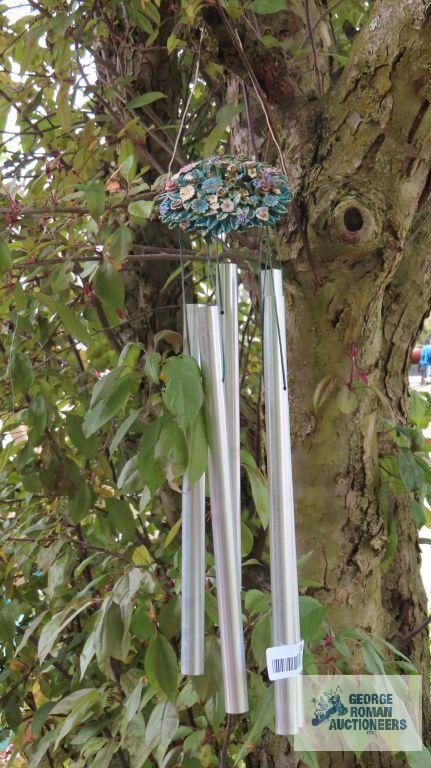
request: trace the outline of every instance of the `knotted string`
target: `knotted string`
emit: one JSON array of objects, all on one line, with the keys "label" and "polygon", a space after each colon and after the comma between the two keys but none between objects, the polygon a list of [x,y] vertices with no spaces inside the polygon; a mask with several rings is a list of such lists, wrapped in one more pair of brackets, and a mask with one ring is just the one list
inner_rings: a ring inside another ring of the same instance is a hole
[{"label": "knotted string", "polygon": [[183,249],[184,249],[181,230],[179,230],[179,243],[180,265],[181,282],[182,302],[182,307],[183,313],[186,332],[186,336],[188,349],[188,354],[191,355],[192,353],[190,339],[188,316],[186,309],[185,282],[185,275],[184,258]]},{"label": "knotted string", "polygon": [[[275,313],[279,351],[282,371],[283,388],[286,392],[287,388],[286,365],[283,353],[283,348],[281,334],[280,321],[275,293],[272,271],[273,267],[272,259],[272,255],[270,247],[269,230],[269,227],[266,228],[266,257],[264,270],[263,293],[263,297],[261,291],[262,321],[262,339],[263,337],[264,313],[265,291],[267,275],[269,269],[270,271],[272,283],[272,292],[274,300]],[[281,270],[281,261],[279,248],[277,247],[280,265]],[[261,247],[259,251],[259,256],[261,256]]]}]

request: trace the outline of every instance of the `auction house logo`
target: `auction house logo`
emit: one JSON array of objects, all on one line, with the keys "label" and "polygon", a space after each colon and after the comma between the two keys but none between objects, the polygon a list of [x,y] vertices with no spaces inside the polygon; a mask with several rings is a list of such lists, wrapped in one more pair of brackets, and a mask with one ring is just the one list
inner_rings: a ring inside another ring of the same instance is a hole
[{"label": "auction house logo", "polygon": [[359,753],[365,750],[403,752],[422,751],[421,726],[421,677],[416,675],[388,676],[355,675],[313,676],[303,675],[303,725],[294,738],[294,751],[354,751]]},{"label": "auction house logo", "polygon": [[372,734],[382,730],[405,730],[407,726],[407,719],[393,717],[393,693],[380,694],[374,693],[354,693],[349,695],[349,708],[341,702],[341,690],[339,685],[335,690],[325,691],[318,700],[314,699],[315,706],[314,715],[311,721],[312,726],[319,726],[325,721],[330,719],[329,730],[360,730]]}]

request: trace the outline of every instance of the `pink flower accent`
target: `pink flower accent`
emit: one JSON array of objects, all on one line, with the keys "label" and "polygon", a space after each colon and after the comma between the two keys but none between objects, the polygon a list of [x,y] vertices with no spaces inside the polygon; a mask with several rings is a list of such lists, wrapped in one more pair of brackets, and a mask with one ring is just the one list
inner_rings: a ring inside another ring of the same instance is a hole
[{"label": "pink flower accent", "polygon": [[174,191],[177,187],[175,181],[171,180],[167,180],[165,183],[165,190],[168,191]]},{"label": "pink flower accent", "polygon": [[197,166],[197,162],[193,162],[193,163],[188,164],[181,168],[179,172],[180,174],[182,173],[186,173],[190,171]]}]

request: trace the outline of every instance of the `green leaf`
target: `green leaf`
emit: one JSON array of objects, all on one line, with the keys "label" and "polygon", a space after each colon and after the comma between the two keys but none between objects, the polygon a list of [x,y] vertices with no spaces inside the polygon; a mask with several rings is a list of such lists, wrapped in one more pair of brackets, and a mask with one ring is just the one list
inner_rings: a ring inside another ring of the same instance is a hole
[{"label": "green leaf", "polygon": [[337,396],[336,400],[337,406],[341,413],[348,415],[354,411],[358,405],[358,398],[355,393],[351,390],[344,384],[340,389]]},{"label": "green leaf", "polygon": [[111,457],[114,455],[119,445],[127,434],[136,421],[138,416],[140,412],[139,410],[132,410],[129,415],[121,425],[118,429],[110,445],[109,452]]},{"label": "green leaf", "polygon": [[253,0],[249,6],[250,10],[258,14],[271,14],[286,10],[286,0]]},{"label": "green leaf", "polygon": [[129,754],[130,760],[130,768],[142,768],[148,757],[151,751],[146,742],[146,731],[144,718],[140,712],[137,712],[130,722],[125,739],[124,744]]},{"label": "green leaf", "polygon": [[18,394],[28,394],[29,391],[34,381],[34,374],[29,356],[21,352],[12,352],[8,366],[8,374],[10,378],[14,392]]},{"label": "green leaf", "polygon": [[114,528],[119,531],[126,540],[133,540],[136,528],[136,521],[130,508],[128,502],[115,498],[107,498],[105,504],[109,518]]},{"label": "green leaf", "polygon": [[246,593],[245,600],[245,609],[251,613],[261,613],[268,610],[271,598],[269,594],[265,594],[259,590],[251,589]]},{"label": "green leaf", "polygon": [[39,443],[46,429],[48,416],[45,398],[41,395],[37,395],[31,402],[28,409],[28,418],[31,440],[34,445]]},{"label": "green leaf", "polygon": [[89,437],[85,436],[82,429],[83,421],[83,417],[73,413],[66,413],[66,424],[68,433],[71,441],[76,449],[87,458],[92,459],[97,452],[99,445],[98,439],[94,434]]},{"label": "green leaf", "polygon": [[156,384],[160,384],[160,367],[162,359],[160,353],[156,352],[151,352],[147,354],[145,361],[144,372],[147,377],[152,383]]},{"label": "green leaf", "polygon": [[258,515],[263,527],[266,529],[268,525],[269,513],[268,501],[269,495],[267,479],[257,467],[252,467],[245,464],[245,468],[250,482],[253,499]]},{"label": "green leaf", "polygon": [[164,544],[164,549],[167,549],[172,542],[176,536],[181,527],[182,523],[182,518],[180,517],[175,523],[170,530],[165,539]]},{"label": "green leaf", "polygon": [[175,417],[179,425],[184,429],[194,420],[201,408],[203,401],[203,391],[199,367],[193,357],[183,355],[168,358],[162,369],[162,375],[167,378],[167,384],[162,394],[163,400],[167,408]]},{"label": "green leaf", "polygon": [[128,211],[132,220],[133,221],[139,224],[145,224],[150,217],[154,206],[154,201],[150,200],[141,200],[130,203],[128,207]]},{"label": "green leaf", "polygon": [[67,306],[50,296],[40,293],[37,298],[50,309],[54,313],[58,314],[62,322],[67,333],[68,333],[74,338],[88,346],[91,342],[91,338],[88,331],[73,311]]},{"label": "green leaf", "polygon": [[317,385],[313,397],[313,403],[314,411],[317,412],[324,404],[331,394],[335,386],[336,382],[336,378],[331,375],[327,375],[321,379]]},{"label": "green leaf", "polygon": [[398,452],[397,459],[401,478],[405,486],[409,491],[420,490],[424,482],[424,474],[423,470],[416,461],[410,449],[406,448],[405,449],[401,448]]},{"label": "green leaf", "polygon": [[109,661],[111,657],[119,660],[125,662],[130,648],[130,636],[129,631],[132,609],[132,605],[121,606],[107,597],[100,611],[100,618],[96,629],[94,641],[94,646],[99,664],[105,661]]},{"label": "green leaf", "polygon": [[121,176],[130,184],[136,176],[137,166],[135,147],[133,143],[130,139],[123,139],[120,144],[119,156],[120,172]]},{"label": "green leaf", "polygon": [[98,267],[94,280],[94,286],[97,297],[105,304],[115,309],[124,309],[125,290],[124,283],[118,271],[113,265],[108,262],[104,262]]},{"label": "green leaf", "polygon": [[69,511],[73,522],[78,523],[86,517],[94,502],[94,496],[90,487],[86,482],[82,481],[78,486],[73,494],[71,495],[69,503]]},{"label": "green leaf", "polygon": [[125,225],[121,225],[112,235],[110,243],[110,257],[117,262],[122,262],[128,254],[133,242],[133,234],[129,227]]},{"label": "green leaf", "polygon": [[164,418],[160,418],[144,426],[141,440],[139,446],[137,461],[137,466],[141,474],[144,481],[152,493],[158,489],[165,479],[160,462],[155,456],[155,451],[156,445],[159,439],[162,427],[165,422]]},{"label": "green leaf", "polygon": [[262,734],[265,728],[271,728],[274,716],[274,687],[271,685],[265,688],[264,694],[259,697],[258,705],[252,721],[252,728],[244,735],[244,742],[235,756],[234,766],[238,764],[247,754],[249,750],[249,745],[257,746],[260,742]]},{"label": "green leaf", "polygon": [[136,97],[130,101],[128,106],[132,108],[137,108],[141,107],[146,106],[158,100],[167,97],[163,93],[159,91],[149,92]]},{"label": "green leaf", "polygon": [[167,38],[167,43],[166,43],[168,54],[169,56],[176,48],[185,46],[184,41],[174,36],[176,35],[172,34]]},{"label": "green leaf", "polygon": [[37,768],[43,759],[51,745],[54,743],[61,729],[61,724],[58,727],[44,734],[40,740],[38,740],[36,751],[33,754],[29,764],[29,768]]},{"label": "green leaf", "polygon": [[301,637],[307,642],[311,641],[324,620],[325,620],[329,609],[326,606],[322,605],[314,598],[307,596],[300,596],[299,600],[301,631]]},{"label": "green leaf", "polygon": [[84,436],[88,438],[109,421],[124,407],[130,394],[131,382],[129,377],[124,377],[117,382],[108,398],[98,401],[95,406],[88,411],[84,419],[82,427]]},{"label": "green leaf", "polygon": [[41,664],[50,652],[62,630],[93,601],[88,601],[74,610],[70,606],[66,609],[53,617],[43,628],[39,638],[38,647],[38,655]]},{"label": "green leaf", "polygon": [[170,699],[174,699],[177,693],[178,673],[177,659],[173,648],[163,635],[159,633],[158,635],[151,638],[145,657],[145,671],[150,683],[155,680],[162,690]]},{"label": "green leaf", "polygon": [[103,183],[96,181],[90,181],[85,186],[84,193],[87,206],[92,217],[97,221],[103,213],[105,209],[105,191]]},{"label": "green leaf", "polygon": [[165,420],[161,430],[159,438],[155,447],[155,452],[154,456],[163,468],[166,478],[171,481],[180,478],[186,470],[187,466],[187,447],[185,437],[183,432],[175,422],[171,420]]},{"label": "green leaf", "polygon": [[137,565],[147,565],[154,561],[147,547],[143,544],[139,545],[134,551],[132,555],[132,561]]},{"label": "green leaf", "polygon": [[269,612],[258,620],[253,630],[251,640],[251,645],[254,657],[257,663],[259,671],[266,667],[266,651],[268,647],[271,647],[271,618]]},{"label": "green leaf", "polygon": [[69,732],[88,718],[92,713],[94,705],[99,703],[102,695],[100,690],[96,689],[92,689],[79,699],[63,722],[62,727],[57,737],[55,744],[55,750],[63,739]]},{"label": "green leaf", "polygon": [[151,751],[155,751],[160,765],[169,745],[177,730],[179,723],[179,719],[175,705],[171,701],[158,703],[152,712],[148,722],[146,734],[146,742],[148,747]]},{"label": "green leaf", "polygon": [[181,624],[181,599],[179,595],[168,601],[162,608],[159,614],[158,621],[160,628],[167,640],[168,640],[180,634]]},{"label": "green leaf", "polygon": [[424,508],[416,499],[412,499],[411,505],[412,507],[412,512],[416,527],[420,530],[427,522],[425,513]]},{"label": "green leaf", "polygon": [[382,658],[378,652],[374,647],[369,641],[363,641],[362,646],[362,653],[364,661],[365,666],[369,673],[373,675],[386,675],[385,670]]},{"label": "green leaf", "polygon": [[120,746],[117,742],[111,740],[99,749],[95,758],[91,764],[91,768],[108,768],[108,766],[112,765],[112,759],[115,754],[118,750]]},{"label": "green leaf", "polygon": [[7,243],[4,239],[0,238],[0,273],[7,271],[10,267],[12,263],[12,259],[9,247]]}]

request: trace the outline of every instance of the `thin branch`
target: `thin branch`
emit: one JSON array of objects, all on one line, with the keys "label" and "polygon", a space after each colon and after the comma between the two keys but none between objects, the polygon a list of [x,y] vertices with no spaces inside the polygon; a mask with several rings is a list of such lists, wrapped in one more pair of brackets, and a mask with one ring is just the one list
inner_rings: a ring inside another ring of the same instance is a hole
[{"label": "thin branch", "polygon": [[[44,215],[55,216],[59,214],[74,214],[87,215],[89,212],[86,206],[46,206],[34,207],[18,206],[10,207],[0,207],[0,215],[28,216],[37,215]],[[130,198],[126,199],[111,206],[110,210],[118,208],[123,208],[128,206],[132,202],[140,200],[150,200],[154,198],[154,192],[145,192]]]},{"label": "thin branch", "polygon": [[227,716],[227,725],[221,753],[220,755],[219,768],[226,768],[226,764],[227,754],[230,742],[231,735],[233,729],[234,719],[233,715],[229,714]]},{"label": "thin branch", "polygon": [[303,0],[308,34],[312,51],[313,60],[313,64],[315,72],[317,89],[319,96],[323,96],[323,84],[322,75],[319,67],[317,51],[313,28],[310,13],[309,4],[309,0]]},{"label": "thin branch", "polygon": [[407,634],[402,637],[403,643],[406,643],[425,629],[431,622],[431,615],[428,615],[421,623]]},{"label": "thin branch", "polygon": [[175,141],[172,154],[168,168],[169,175],[171,172],[172,165],[176,156],[179,143],[182,136],[187,115],[191,99],[194,93],[199,73],[201,52],[204,33],[204,27],[202,27],[200,36],[198,53],[197,54],[196,68],[192,86],[190,88],[190,77],[187,85],[188,93],[180,121],[179,129]]},{"label": "thin branch", "polygon": [[[314,23],[312,27],[312,32],[315,32],[321,22],[324,18],[332,13],[336,8],[342,4],[346,0],[336,0],[336,2],[331,6],[325,9]],[[306,43],[309,38],[309,34],[307,31],[307,34],[299,47],[299,50],[303,49]]]}]

